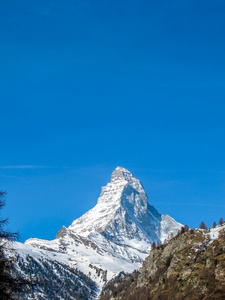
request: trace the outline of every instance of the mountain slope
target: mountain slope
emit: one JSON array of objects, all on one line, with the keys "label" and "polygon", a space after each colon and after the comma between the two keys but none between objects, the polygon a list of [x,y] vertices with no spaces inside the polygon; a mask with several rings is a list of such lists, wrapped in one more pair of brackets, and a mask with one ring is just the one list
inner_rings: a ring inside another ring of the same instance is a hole
[{"label": "mountain slope", "polygon": [[64,300],[64,299],[71,300],[95,299],[99,291],[96,283],[83,273],[76,268],[76,262],[74,262],[71,256],[64,254],[52,252],[26,245],[16,242],[8,243],[8,248],[6,255],[13,261],[15,270],[14,269],[14,274],[17,278],[21,278],[21,275],[30,282],[34,282],[35,286],[27,285],[23,285],[20,295],[18,295],[17,299],[36,299],[43,300],[47,299]]},{"label": "mountain slope", "polygon": [[196,299],[225,299],[225,224],[209,230],[204,230],[192,229],[185,233],[179,233],[166,244],[162,245],[151,251],[150,255],[146,258],[139,272],[135,272],[131,274],[121,274],[110,282],[105,286],[99,300],[108,300],[112,299],[129,300],[137,299],[141,300],[152,299],[163,299],[168,300],[173,299],[177,300],[184,299],[191,300]]}]

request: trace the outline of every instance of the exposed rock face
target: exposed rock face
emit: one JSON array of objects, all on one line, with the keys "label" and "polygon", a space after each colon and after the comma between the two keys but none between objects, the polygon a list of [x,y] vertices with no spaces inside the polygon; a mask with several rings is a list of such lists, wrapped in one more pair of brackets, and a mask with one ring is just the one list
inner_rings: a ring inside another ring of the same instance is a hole
[{"label": "exposed rock face", "polygon": [[[127,275],[121,280],[116,279],[117,284],[113,286],[113,282],[109,282],[100,298],[101,300],[116,299],[126,300],[137,299],[143,300],[148,299],[178,299],[176,300],[185,299],[191,300],[194,299],[225,299],[225,224],[224,226],[215,228],[210,231],[193,229],[184,234],[179,234],[167,243],[151,251],[150,255],[146,259],[141,267],[139,276],[134,279],[132,284],[129,279],[136,277],[133,275]],[[216,239],[212,239],[216,232]],[[130,282],[128,286],[127,282]]]},{"label": "exposed rock face", "polygon": [[64,226],[62,226],[61,230],[57,233],[56,238],[56,239],[63,238],[65,235],[66,237],[67,232],[67,228]]},{"label": "exposed rock face", "polygon": [[[177,238],[173,238],[168,244],[152,251],[150,255],[145,261],[141,269],[141,274],[138,280],[137,287],[147,287],[151,285],[151,295],[167,293],[167,300],[173,295],[174,299],[182,299],[183,296],[186,299],[225,299],[225,233],[221,234],[221,237],[210,243],[210,235],[205,231],[195,230],[181,235]],[[155,280],[158,276],[158,281],[154,286],[148,283]],[[161,288],[163,292],[159,292]]]}]

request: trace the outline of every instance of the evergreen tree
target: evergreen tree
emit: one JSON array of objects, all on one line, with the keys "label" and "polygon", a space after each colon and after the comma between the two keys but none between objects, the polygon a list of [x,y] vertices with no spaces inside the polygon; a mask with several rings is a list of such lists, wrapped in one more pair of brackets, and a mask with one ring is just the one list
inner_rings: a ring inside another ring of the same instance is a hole
[{"label": "evergreen tree", "polygon": [[216,222],[214,220],[213,225],[212,227],[215,228],[216,226]]},{"label": "evergreen tree", "polygon": [[154,241],[151,246],[151,248],[152,250],[156,248],[156,243]]},{"label": "evergreen tree", "polygon": [[222,225],[223,223],[223,218],[221,217],[219,221],[219,225]]},{"label": "evergreen tree", "polygon": [[[23,286],[29,282],[19,278],[16,278],[13,274],[14,266],[12,261],[6,256],[5,252],[7,245],[8,242],[18,240],[19,236],[18,233],[13,233],[4,229],[7,223],[8,223],[8,219],[0,219],[0,299],[3,300],[18,299],[18,294],[16,295],[20,290],[22,286]],[[5,202],[4,200],[5,192],[0,191],[0,209],[4,208]]]},{"label": "evergreen tree", "polygon": [[184,225],[184,232],[188,232],[189,230],[189,226],[188,225]]},{"label": "evergreen tree", "polygon": [[207,229],[207,228],[206,224],[202,221],[199,226],[200,229]]}]

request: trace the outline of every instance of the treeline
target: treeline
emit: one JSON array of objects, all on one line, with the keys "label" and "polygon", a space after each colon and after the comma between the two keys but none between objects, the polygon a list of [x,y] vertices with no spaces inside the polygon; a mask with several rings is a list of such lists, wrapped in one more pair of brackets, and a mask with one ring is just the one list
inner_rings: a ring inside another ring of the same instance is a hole
[{"label": "treeline", "polygon": [[[155,248],[159,247],[164,244],[167,244],[169,240],[173,238],[174,237],[178,237],[179,235],[194,229],[190,229],[188,225],[183,225],[180,230],[178,230],[176,235],[175,235],[172,233],[170,233],[169,238],[164,240],[163,242],[159,240],[157,242],[153,242],[151,246],[151,250],[155,249]],[[209,229],[203,221],[201,221],[200,225],[199,223],[199,228],[202,229]],[[225,223],[222,217],[219,220],[218,225],[221,226]],[[212,227],[212,228],[216,228],[217,225],[215,221],[214,220]]]},{"label": "treeline", "polygon": [[[202,220],[200,224],[199,223],[199,228],[202,229],[208,229],[208,228],[204,222]],[[224,222],[222,216],[219,220],[218,225],[222,226]],[[215,228],[217,225],[215,221],[214,220],[212,227],[213,228]]]},{"label": "treeline", "polygon": [[[4,229],[8,223],[8,219],[2,219],[1,217],[0,222],[0,300],[6,300],[17,299],[17,295],[21,292],[24,286],[28,285],[32,286],[32,282],[29,281],[20,274],[19,275],[14,273],[14,265],[13,260],[6,256],[6,251],[9,242],[15,241],[19,239],[19,233],[13,233]],[[6,193],[0,190],[0,210],[5,206],[5,200],[4,198]]]}]

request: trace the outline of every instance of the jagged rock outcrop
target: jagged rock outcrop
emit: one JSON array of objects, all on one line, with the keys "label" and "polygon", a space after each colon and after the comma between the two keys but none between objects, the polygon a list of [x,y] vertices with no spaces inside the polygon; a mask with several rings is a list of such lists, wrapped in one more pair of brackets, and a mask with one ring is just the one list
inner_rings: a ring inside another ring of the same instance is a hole
[{"label": "jagged rock outcrop", "polygon": [[57,232],[56,239],[62,238],[67,235],[67,228],[64,226],[62,226],[62,227],[58,233]]}]

